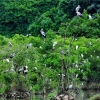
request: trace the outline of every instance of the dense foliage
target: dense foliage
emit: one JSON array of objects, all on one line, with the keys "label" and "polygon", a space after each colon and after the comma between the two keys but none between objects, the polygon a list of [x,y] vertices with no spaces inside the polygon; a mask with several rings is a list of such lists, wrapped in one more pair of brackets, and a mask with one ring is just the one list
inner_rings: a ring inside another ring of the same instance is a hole
[{"label": "dense foliage", "polygon": [[[85,36],[91,29],[98,28],[96,32],[99,31],[99,28],[97,24],[95,23],[99,23],[97,21],[94,23],[93,21],[89,22],[90,21],[83,22],[83,20],[78,19],[77,21],[76,19],[78,18],[74,18],[76,15],[75,9],[79,4],[81,7],[80,12],[83,13],[84,9],[87,10],[88,14],[91,14],[93,17],[95,13],[99,13],[100,11],[100,1],[98,0],[58,0],[54,1],[50,0],[37,0],[39,1],[33,0],[8,0],[1,0],[0,3],[0,33],[7,36],[12,36],[16,33],[17,34],[24,34],[30,33],[35,36],[38,36],[40,28],[44,28],[45,30],[46,31],[51,29],[57,32],[60,27],[61,24],[69,21],[69,23],[71,19],[73,19],[71,22],[72,27],[74,24],[72,26],[73,20],[76,24],[75,25],[80,25],[79,31],[80,32],[82,26],[84,31],[85,29],[86,31],[87,26],[91,25],[90,29],[89,29],[84,33],[82,32]],[[80,36],[80,33],[77,34]],[[80,23],[77,22],[81,22],[81,26]],[[74,21],[76,20],[76,22]],[[95,33],[94,31],[93,33]],[[85,24],[87,25],[84,25]],[[77,26],[76,27],[77,29]]]},{"label": "dense foliage", "polygon": [[[1,92],[5,91],[3,90],[5,89],[9,89],[9,87],[14,87],[18,86],[23,85],[27,86],[35,91],[46,88],[47,90],[50,89],[57,88],[57,84],[59,83],[59,74],[62,73],[61,68],[63,66],[62,61],[63,58],[62,53],[63,50],[64,54],[64,62],[67,63],[69,76],[69,83],[73,81],[79,80],[88,82],[92,80],[94,82],[99,82],[100,78],[100,74],[99,69],[100,61],[99,56],[100,58],[100,39],[87,38],[83,37],[79,38],[62,38],[61,36],[57,35],[56,35],[51,31],[50,31],[46,34],[50,37],[50,33],[52,38],[50,38],[43,39],[39,37],[34,37],[32,36],[28,37],[21,35],[16,34],[15,36],[11,38],[7,38],[2,36],[0,36],[0,62],[0,80]],[[20,75],[17,70],[27,65],[28,67],[28,74],[24,75],[21,71]],[[68,54],[69,50],[70,42],[73,39],[73,43],[71,45],[70,50],[70,54]],[[11,53],[15,53],[15,54],[14,58],[10,58]],[[9,45],[8,42],[12,42],[12,46]],[[32,46],[27,47],[31,42]],[[56,41],[56,45],[52,45],[55,43]],[[65,71],[63,71],[64,75]]]},{"label": "dense foliage", "polygon": [[[1,0],[0,3],[0,41],[0,93],[4,93],[6,91],[11,89],[16,90],[20,89],[20,87],[28,87],[26,89],[37,91],[46,89],[48,91],[51,89],[56,89],[59,87],[61,80],[61,76],[63,72],[65,78],[68,73],[68,81],[67,79],[66,84],[67,82],[66,89],[68,84],[73,83],[77,81],[84,81],[88,83],[92,81],[93,82],[100,82],[100,38],[99,40],[100,34],[100,13],[99,15],[100,9],[100,0],[55,0],[57,1],[49,0],[37,0],[39,1],[33,0]],[[18,70],[24,67],[24,66],[28,66],[28,72],[25,76],[24,72],[18,73]],[[80,12],[82,13],[82,16],[76,16],[75,7],[76,9],[77,5],[81,6]],[[46,38],[40,36],[40,29],[43,28],[46,33]],[[89,14],[92,14],[92,19],[89,19]],[[12,53],[15,57],[10,57]]]},{"label": "dense foliage", "polygon": [[88,99],[89,100],[96,100],[100,99],[100,94],[96,94],[98,95],[95,95]]}]

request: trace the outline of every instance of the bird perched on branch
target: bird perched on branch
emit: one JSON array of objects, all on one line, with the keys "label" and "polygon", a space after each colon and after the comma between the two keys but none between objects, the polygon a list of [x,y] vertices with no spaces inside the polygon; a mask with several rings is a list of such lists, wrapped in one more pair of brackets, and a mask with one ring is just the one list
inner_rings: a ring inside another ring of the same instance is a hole
[{"label": "bird perched on branch", "polygon": [[25,76],[28,72],[28,66],[24,66],[23,69],[23,73]]},{"label": "bird perched on branch", "polygon": [[10,42],[8,42],[9,47],[12,47],[12,43]]},{"label": "bird perched on branch", "polygon": [[32,34],[27,34],[26,37],[30,37],[31,35]]},{"label": "bird perched on branch", "polygon": [[43,27],[40,31],[41,35],[45,38],[46,38],[46,34],[43,29]]},{"label": "bird perched on branch", "polygon": [[12,53],[10,56],[10,58],[13,58],[15,55],[15,53]]},{"label": "bird perched on branch", "polygon": [[75,10],[78,17],[79,15],[81,18],[82,15],[80,11],[79,13],[80,7],[81,9],[80,5],[78,5]]},{"label": "bird perched on branch", "polygon": [[19,75],[22,71],[24,76],[25,75],[28,73],[28,66],[25,66],[20,68],[18,70]]},{"label": "bird perched on branch", "polygon": [[77,12],[79,12],[80,8],[81,8],[80,5],[78,5],[75,10]]},{"label": "bird perched on branch", "polygon": [[32,47],[32,43],[28,43],[30,44],[27,44],[27,48],[28,48]]},{"label": "bird perched on branch", "polygon": [[92,19],[92,16],[90,14],[88,15],[90,20]]},{"label": "bird perched on branch", "polygon": [[79,12],[76,12],[77,16],[81,16],[80,17],[83,15]]},{"label": "bird perched on branch", "polygon": [[23,70],[23,67],[22,67],[18,69],[18,73],[20,74]]}]

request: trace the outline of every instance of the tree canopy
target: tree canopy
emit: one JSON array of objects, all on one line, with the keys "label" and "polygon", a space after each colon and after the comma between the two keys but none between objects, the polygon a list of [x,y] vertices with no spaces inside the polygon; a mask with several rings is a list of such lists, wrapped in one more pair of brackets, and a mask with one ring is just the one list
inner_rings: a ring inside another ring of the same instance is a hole
[{"label": "tree canopy", "polygon": [[[37,0],[39,1],[31,0],[23,0],[25,1],[17,0],[13,0],[5,1],[7,0],[3,0],[1,1],[0,2],[0,33],[3,35],[9,36],[13,36],[15,34],[24,34],[30,33],[35,36],[38,36],[40,28],[44,28],[47,32],[50,28],[51,29],[55,31],[58,31],[59,28],[62,23],[70,22],[76,15],[75,9],[79,4],[81,7],[80,12],[83,13],[84,9],[87,10],[87,14],[91,14],[94,15],[95,13],[99,13],[100,7],[99,3],[100,1],[98,0],[63,0],[58,0],[54,1],[50,0]],[[80,19],[74,19],[76,22]],[[92,26],[95,27],[97,27],[97,25]],[[86,23],[84,22],[82,21],[82,23]],[[91,22],[86,22],[89,23]],[[83,26],[85,27],[84,24]]]}]

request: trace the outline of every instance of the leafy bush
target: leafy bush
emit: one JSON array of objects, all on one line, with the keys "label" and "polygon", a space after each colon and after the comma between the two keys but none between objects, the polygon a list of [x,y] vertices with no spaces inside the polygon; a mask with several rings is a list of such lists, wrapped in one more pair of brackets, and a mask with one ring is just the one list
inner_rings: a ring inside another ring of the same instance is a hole
[{"label": "leafy bush", "polygon": [[95,95],[88,99],[89,100],[99,100],[100,98],[100,94],[96,94],[98,95]]},{"label": "leafy bush", "polygon": [[[99,18],[99,16],[97,15],[94,16],[98,16],[90,20],[88,17],[87,11],[85,9],[82,16],[83,17],[76,16],[73,18],[72,19],[68,24],[68,21],[65,25],[65,28],[66,36],[70,36],[73,35],[76,37],[83,36],[90,38],[88,37],[96,37],[97,36],[98,38],[99,33],[100,33],[98,21],[97,21]],[[60,31],[64,29],[62,28],[60,28]],[[63,37],[63,34],[62,35]]]}]

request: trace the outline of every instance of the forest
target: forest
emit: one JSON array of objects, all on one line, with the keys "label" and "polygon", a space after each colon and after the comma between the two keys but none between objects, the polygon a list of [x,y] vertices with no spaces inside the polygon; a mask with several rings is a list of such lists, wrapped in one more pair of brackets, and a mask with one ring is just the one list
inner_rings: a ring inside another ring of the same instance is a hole
[{"label": "forest", "polygon": [[[75,88],[87,90],[85,89],[100,89],[100,0],[37,0],[39,1],[33,0],[0,0],[0,58],[0,96],[3,95],[7,96],[8,92],[12,93],[12,91],[17,92],[27,91],[31,91],[36,94],[42,94],[49,93],[53,91],[53,94],[49,94],[49,96],[53,95],[56,91],[61,92],[61,90],[66,90],[70,84],[73,84],[74,89]],[[80,8],[76,11],[77,6]]]}]

